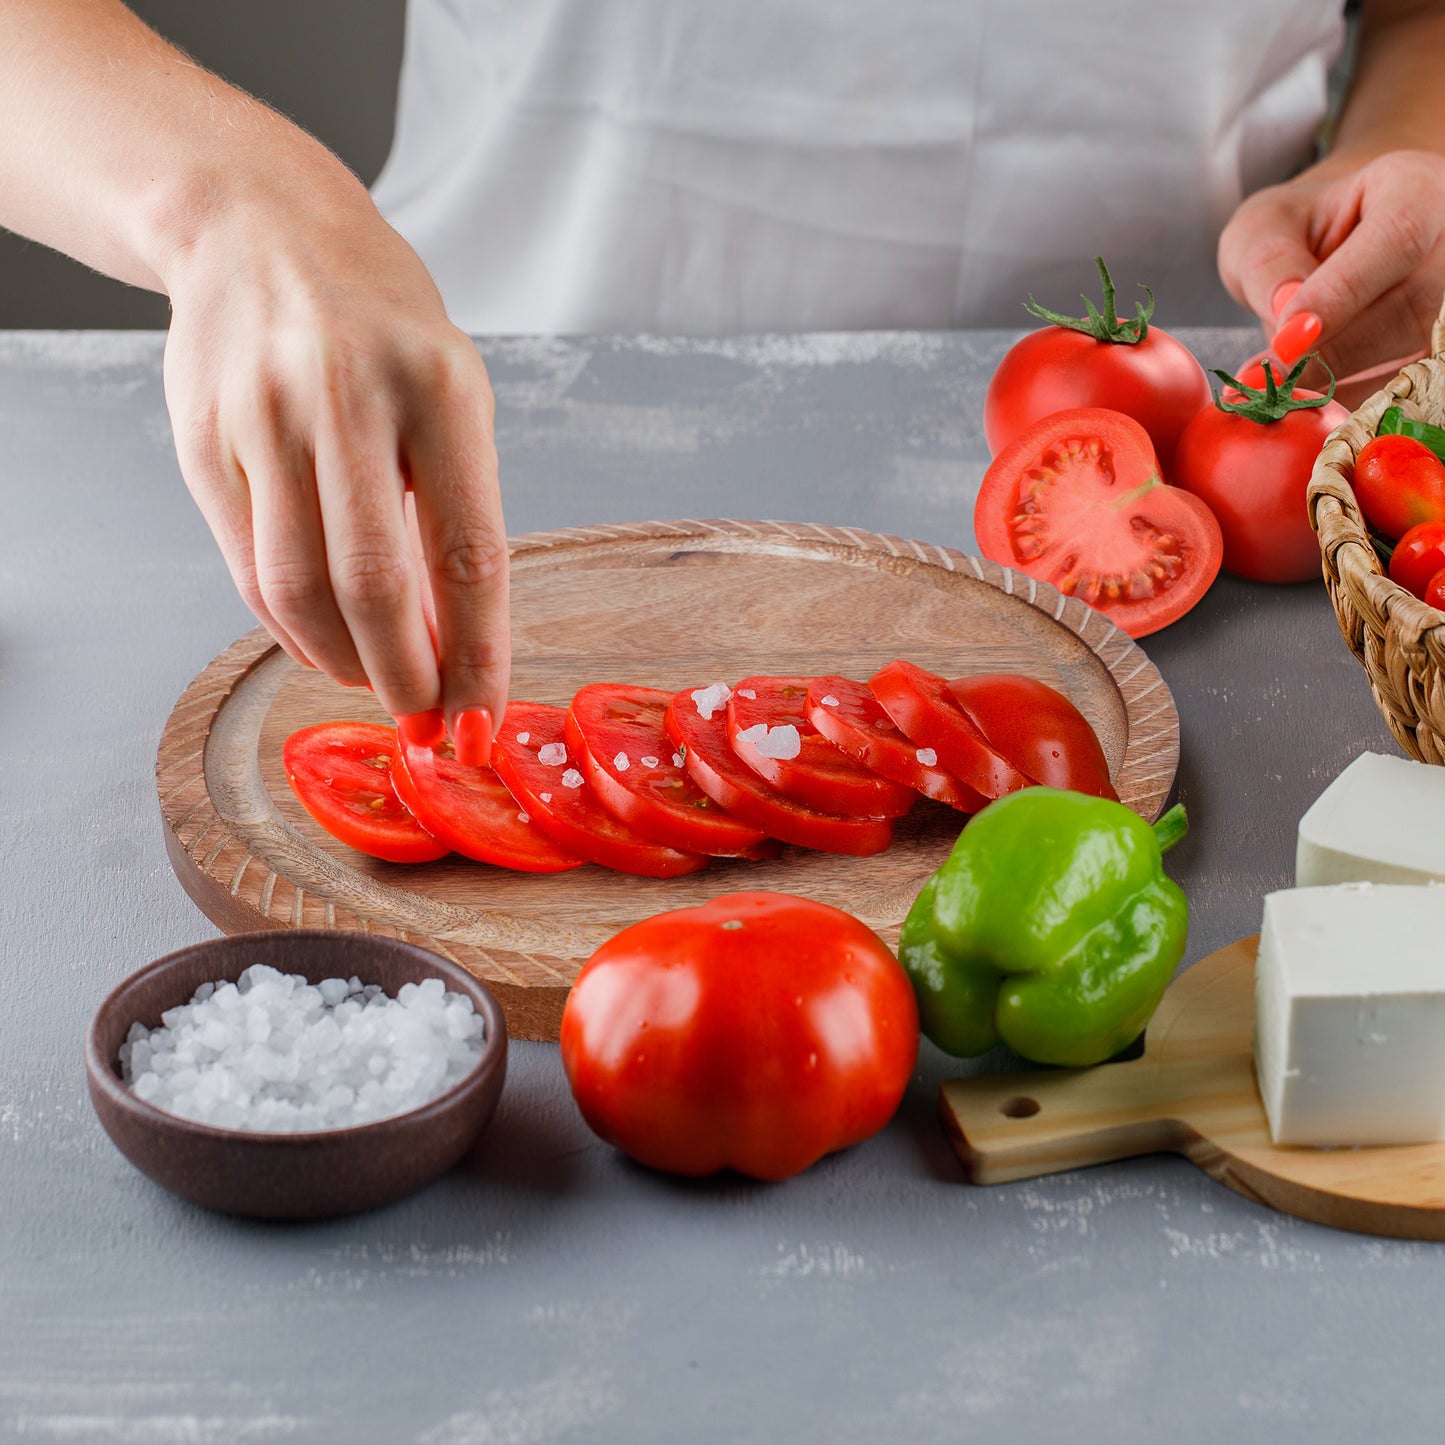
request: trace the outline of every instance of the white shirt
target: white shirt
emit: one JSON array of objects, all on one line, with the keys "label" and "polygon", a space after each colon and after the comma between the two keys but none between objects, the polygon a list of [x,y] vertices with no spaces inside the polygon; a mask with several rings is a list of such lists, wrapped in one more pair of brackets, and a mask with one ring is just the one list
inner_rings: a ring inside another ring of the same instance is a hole
[{"label": "white shirt", "polygon": [[1326,72],[1344,37],[1337,0],[706,0],[410,0],[395,146],[373,192],[381,209],[432,270],[454,321],[472,333],[711,332],[1030,324],[1020,305],[1028,294],[1068,311],[1082,288],[1098,293],[1091,257],[1104,255],[1129,311],[1140,281],[1154,288],[1164,326],[1240,320],[1216,277],[1218,231],[1245,194],[1306,164],[1326,107]]}]

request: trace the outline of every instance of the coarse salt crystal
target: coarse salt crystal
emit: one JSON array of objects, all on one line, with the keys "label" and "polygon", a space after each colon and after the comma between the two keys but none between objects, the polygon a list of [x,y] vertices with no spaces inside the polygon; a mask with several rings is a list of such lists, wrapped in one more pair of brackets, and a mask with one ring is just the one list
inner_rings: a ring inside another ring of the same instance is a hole
[{"label": "coarse salt crystal", "polygon": [[916,750],[915,755],[917,761],[924,766],[933,767],[938,763],[938,757],[936,751],[931,748],[921,748]]},{"label": "coarse salt crystal", "polygon": [[801,735],[794,724],[786,724],[770,727],[765,723],[758,723],[736,734],[737,741],[748,745],[755,749],[760,756],[778,760],[787,760],[799,757],[801,750]]},{"label": "coarse salt crystal", "polygon": [[627,771],[630,765],[630,761],[628,755],[623,751],[619,751],[613,759],[614,767],[620,772]]},{"label": "coarse salt crystal", "polygon": [[537,760],[544,765],[551,766],[560,766],[567,762],[567,752],[565,744],[560,742],[553,742],[542,745],[537,751]]},{"label": "coarse salt crystal", "polygon": [[523,811],[519,811],[517,814],[517,820],[524,824],[530,823],[530,815]]},{"label": "coarse salt crystal", "polygon": [[685,759],[683,753],[679,751],[674,753],[672,757],[673,766],[681,768],[684,764]]},{"label": "coarse salt crystal", "polygon": [[654,769],[659,766],[659,758],[652,756],[644,756],[640,758],[640,762],[645,768]]},{"label": "coarse salt crystal", "polygon": [[530,732],[525,731],[516,733],[515,739],[518,744],[525,745],[530,741]]},{"label": "coarse salt crystal", "polygon": [[582,775],[578,770],[569,768],[563,774],[561,779],[563,786],[572,789],[580,788],[584,780]]},{"label": "coarse salt crystal", "polygon": [[549,792],[543,792],[539,794],[541,802],[546,803],[551,803],[553,795]]},{"label": "coarse salt crystal", "polygon": [[829,707],[838,707],[840,704],[838,698],[831,694],[826,694],[820,700],[822,705]]},{"label": "coarse salt crystal", "polygon": [[751,689],[737,689],[737,695],[746,699],[755,700],[757,695],[755,690]]},{"label": "coarse salt crystal", "polygon": [[719,682],[691,692],[690,695],[700,716],[705,720],[710,720],[715,712],[726,704],[732,694],[731,689],[725,684]]}]

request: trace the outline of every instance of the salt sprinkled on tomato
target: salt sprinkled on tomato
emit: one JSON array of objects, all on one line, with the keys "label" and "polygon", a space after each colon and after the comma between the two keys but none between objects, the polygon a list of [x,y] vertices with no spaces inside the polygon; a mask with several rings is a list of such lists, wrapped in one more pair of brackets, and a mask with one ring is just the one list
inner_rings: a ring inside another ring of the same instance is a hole
[{"label": "salt sprinkled on tomato", "polygon": [[791,723],[773,726],[760,722],[737,733],[737,740],[756,749],[760,756],[780,760],[790,760],[799,756],[802,749],[801,736],[796,726]]},{"label": "salt sprinkled on tomato", "polygon": [[934,767],[938,761],[938,756],[935,750],[931,748],[921,748],[916,750],[915,755],[918,762],[926,767]]},{"label": "salt sprinkled on tomato", "polygon": [[549,792],[543,792],[539,795],[542,802],[547,803],[551,803],[553,795]]},{"label": "salt sprinkled on tomato", "polygon": [[710,720],[715,712],[726,704],[732,695],[732,690],[726,684],[718,682],[693,691],[689,694],[700,716],[705,720]]},{"label": "salt sprinkled on tomato", "polygon": [[820,699],[821,705],[836,709],[840,704],[839,698],[831,694],[827,694]]},{"label": "salt sprinkled on tomato", "polygon": [[516,741],[522,745],[526,745],[530,740],[530,732],[523,731],[516,734]]},{"label": "salt sprinkled on tomato", "polygon": [[620,772],[627,771],[630,766],[630,760],[626,752],[620,751],[615,755],[613,761],[614,767]]},{"label": "salt sprinkled on tomato", "polygon": [[404,984],[394,1000],[378,986],[334,977],[317,984],[255,964],[235,982],[203,983],[189,1003],[166,1011],[157,1030],[135,1022],[119,1052],[124,1081],[139,1098],[169,1113],[220,1128],[269,1133],[297,1133],[350,1127],[412,1111],[449,1090],[473,1068],[480,1054],[485,1025],[467,996],[446,992],[440,978]]},{"label": "salt sprinkled on tomato", "polygon": [[650,769],[656,769],[659,765],[659,758],[651,756],[644,756],[639,760],[643,766]]},{"label": "salt sprinkled on tomato", "polygon": [[755,690],[743,688],[738,690],[737,695],[750,700],[755,700],[757,695]]},{"label": "salt sprinkled on tomato", "polygon": [[572,789],[580,788],[584,781],[582,773],[575,769],[569,768],[563,773],[562,780],[563,786]]},{"label": "salt sprinkled on tomato", "polygon": [[542,745],[538,750],[537,758],[540,763],[549,766],[560,766],[567,761],[567,752],[565,744],[558,742],[553,742]]}]

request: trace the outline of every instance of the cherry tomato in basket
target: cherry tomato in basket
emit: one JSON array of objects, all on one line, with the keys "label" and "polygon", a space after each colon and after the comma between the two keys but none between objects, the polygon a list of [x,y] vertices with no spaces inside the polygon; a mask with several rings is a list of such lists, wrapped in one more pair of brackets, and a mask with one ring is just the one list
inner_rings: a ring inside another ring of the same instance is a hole
[{"label": "cherry tomato in basket", "polygon": [[1029,301],[1029,311],[1051,324],[1024,337],[1005,356],[990,381],[984,403],[984,431],[991,455],[996,456],[1036,423],[1055,412],[1080,408],[1106,408],[1132,417],[1146,429],[1166,469],[1183,429],[1211,396],[1207,377],[1193,354],[1173,336],[1150,324],[1153,296],[1128,321],[1117,318],[1114,286],[1102,261],[1096,258],[1104,290],[1104,312],[1081,318],[1063,316]]},{"label": "cherry tomato in basket", "polygon": [[1180,438],[1169,480],[1202,499],[1214,514],[1223,534],[1223,569],[1253,582],[1288,583],[1320,579],[1320,547],[1309,519],[1306,495],[1313,464],[1330,433],[1350,415],[1330,394],[1297,389],[1298,377],[1315,358],[1313,354],[1300,360],[1282,381],[1277,381],[1271,363],[1265,362],[1266,386],[1247,389],[1225,372],[1216,373],[1229,389],[1195,416]]},{"label": "cherry tomato in basket", "polygon": [[307,813],[331,835],[357,851],[392,862],[417,863],[438,859],[450,851],[448,844],[429,833],[399,798],[390,777],[390,767],[398,745],[396,730],[379,724],[341,721],[312,725],[289,735],[283,746],[283,765],[290,786]]},{"label": "cherry tomato in basket", "polygon": [[663,724],[671,692],[632,685],[606,683],[586,685],[575,694],[566,716],[566,744],[602,804],[615,816],[653,838],[676,849],[715,856],[768,857],[777,855],[780,846],[763,832],[733,817],[698,787],[686,771]]},{"label": "cherry tomato in basket", "polygon": [[390,775],[399,797],[429,832],[456,852],[474,860],[518,871],[550,874],[581,866],[585,860],[561,847],[533,823],[492,768],[468,766],[457,762],[449,741],[430,747],[401,743],[392,757]]},{"label": "cherry tomato in basket", "polygon": [[653,877],[668,877],[695,872],[706,865],[706,855],[673,849],[647,836],[615,817],[602,806],[580,769],[580,759],[570,756],[565,739],[565,711],[561,708],[526,702],[511,702],[493,740],[493,766],[531,820],[564,849],[617,871]]},{"label": "cherry tomato in basket", "polygon": [[1391,434],[1372,438],[1357,456],[1352,482],[1355,498],[1368,523],[1376,530],[1392,538],[1402,538],[1411,527],[1423,522],[1445,521],[1445,466],[1425,444],[1408,436]]},{"label": "cherry tomato in basket", "polygon": [[947,680],[903,660],[895,660],[869,679],[869,689],[900,730],[920,748],[932,752],[934,764],[957,776],[986,800],[992,800],[1031,785],[1032,781],[989,745],[982,732],[952,696]]},{"label": "cherry tomato in basket", "polygon": [[1441,568],[1430,580],[1425,589],[1423,600],[1429,605],[1440,611],[1445,611],[1445,568]]},{"label": "cherry tomato in basket", "polygon": [[917,791],[861,765],[829,741],[810,722],[806,706],[810,677],[752,676],[738,682],[726,704],[729,738],[738,757],[777,791],[798,802],[821,811],[850,816],[897,817],[905,815],[917,800]]},{"label": "cherry tomato in basket", "polygon": [[986,472],[974,510],[975,533],[983,555],[1003,565],[1019,569],[1098,609],[1133,637],[1144,636],[1178,619],[1203,596],[1218,574],[1224,544],[1219,525],[1206,504],[1193,494],[1163,482],[1148,434],[1130,417],[1103,408],[1060,411],[1032,426],[996,457]]},{"label": "cherry tomato in basket", "polygon": [[1391,555],[1388,570],[1390,578],[1418,598],[1423,599],[1432,580],[1445,566],[1445,522],[1427,522],[1414,525],[1400,538]]},{"label": "cherry tomato in basket", "polygon": [[698,786],[730,813],[784,843],[834,853],[865,856],[884,851],[893,839],[892,819],[845,817],[808,808],[777,793],[738,758],[729,743],[726,713],[720,705],[705,718],[690,692],[684,691],[674,696],[665,716],[666,732],[683,755],[685,768]]},{"label": "cherry tomato in basket", "polygon": [[758,1179],[779,1180],[795,1175],[826,1154],[859,1143],[881,1129],[896,1111],[915,1066],[919,1037],[917,1007],[908,977],[879,937],[854,917],[827,905],[777,893],[743,892],[653,917],[627,928],[599,948],[582,968],[566,1002],[560,1033],[561,1057],[572,1091],[586,1122],[598,1135],[649,1167],[696,1177],[731,1168]]},{"label": "cherry tomato in basket", "polygon": [[1030,677],[1017,674],[985,674],[953,679],[947,683],[948,693],[985,737],[989,745],[1032,782],[1117,801],[1104,751],[1092,726],[1064,694]]},{"label": "cherry tomato in basket", "polygon": [[967,813],[978,812],[989,800],[946,771],[924,760],[931,754],[903,734],[865,684],[843,677],[830,675],[811,679],[805,703],[809,720],[826,739],[868,768],[913,788],[923,795]]}]

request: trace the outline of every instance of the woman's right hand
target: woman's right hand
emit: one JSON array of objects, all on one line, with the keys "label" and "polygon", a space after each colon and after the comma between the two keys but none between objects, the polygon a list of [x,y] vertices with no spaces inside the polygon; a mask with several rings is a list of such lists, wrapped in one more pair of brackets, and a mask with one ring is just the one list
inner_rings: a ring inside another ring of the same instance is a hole
[{"label": "woman's right hand", "polygon": [[[499,496],[490,385],[474,344],[448,321],[439,294],[418,257],[380,217],[360,184],[318,147],[306,165],[247,195],[208,197],[182,233],[194,238],[165,258],[161,270],[174,313],[165,355],[165,387],[182,474],[218,542],[243,599],[291,657],[350,686],[369,684],[388,711],[402,720],[440,708],[454,737],[464,736],[467,756],[484,758],[505,705],[509,655],[507,546]],[[433,601],[436,648],[429,628]]]}]

